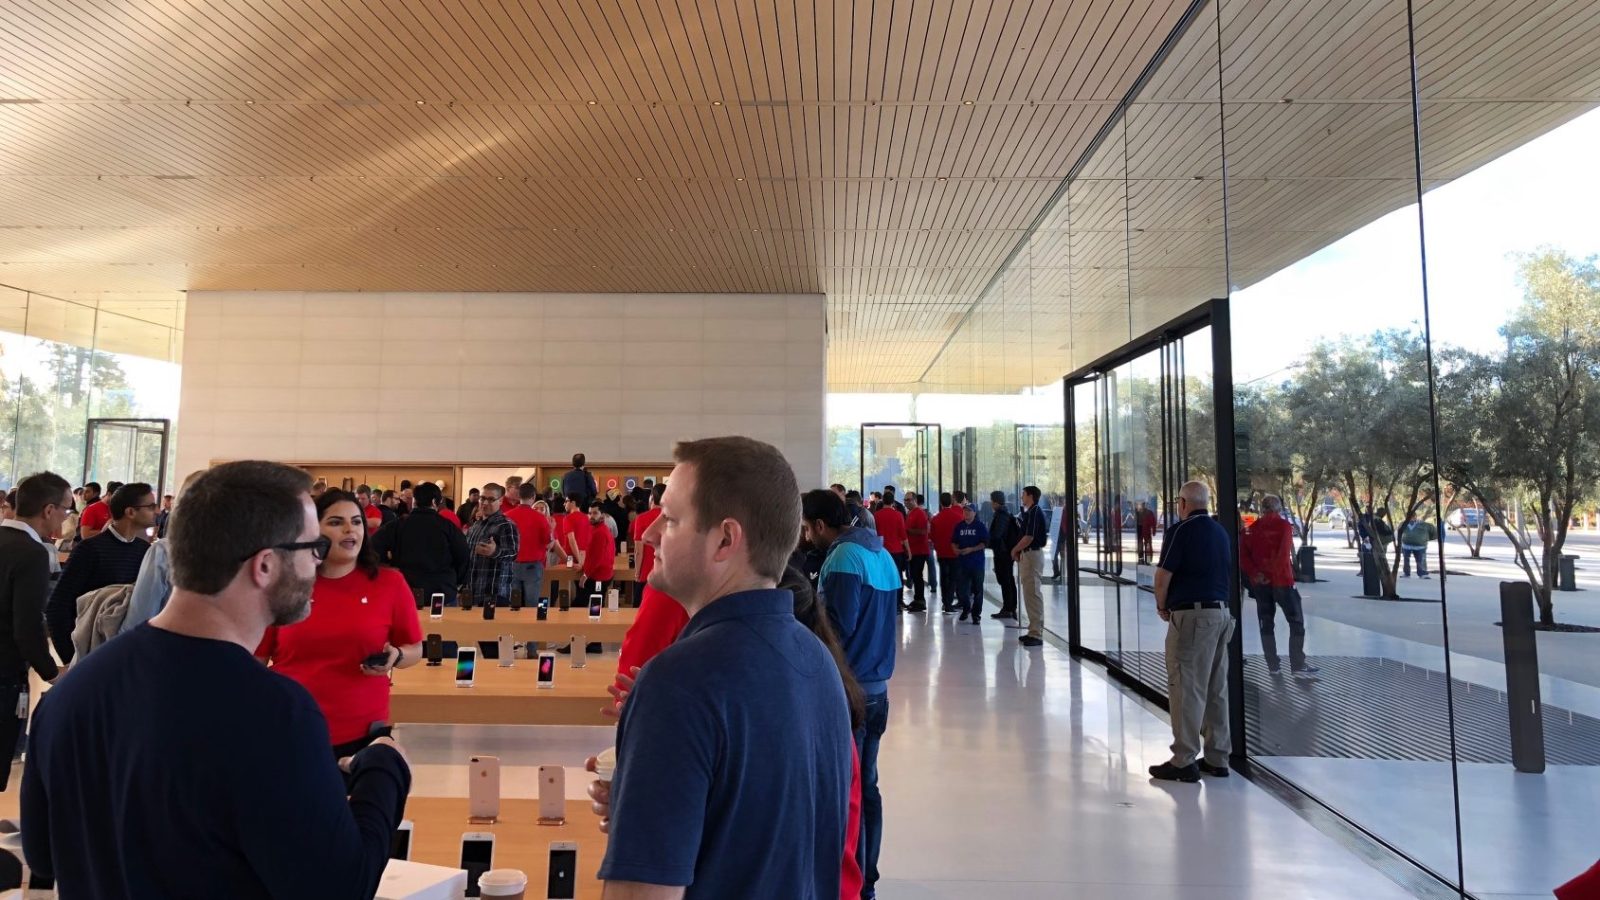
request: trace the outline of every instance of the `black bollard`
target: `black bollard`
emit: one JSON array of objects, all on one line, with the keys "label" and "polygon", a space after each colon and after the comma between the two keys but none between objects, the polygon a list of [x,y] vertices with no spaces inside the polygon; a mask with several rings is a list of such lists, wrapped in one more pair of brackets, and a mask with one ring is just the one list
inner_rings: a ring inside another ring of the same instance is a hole
[{"label": "black bollard", "polygon": [[1500,582],[1502,632],[1506,664],[1507,698],[1513,764],[1518,773],[1541,774],[1545,769],[1545,752],[1534,618],[1532,586],[1525,582]]}]

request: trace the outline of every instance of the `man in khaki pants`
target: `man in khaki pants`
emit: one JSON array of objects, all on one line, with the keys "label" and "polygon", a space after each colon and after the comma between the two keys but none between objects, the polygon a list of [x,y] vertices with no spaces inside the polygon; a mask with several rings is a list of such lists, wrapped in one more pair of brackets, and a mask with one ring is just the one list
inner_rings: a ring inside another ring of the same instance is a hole
[{"label": "man in khaki pants", "polygon": [[1170,761],[1149,767],[1152,778],[1197,783],[1202,774],[1226,778],[1231,745],[1227,690],[1228,648],[1235,626],[1228,602],[1232,588],[1233,550],[1225,529],[1209,514],[1209,489],[1201,482],[1184,484],[1177,501],[1179,521],[1166,532],[1154,584],[1158,613],[1169,625],[1166,648],[1171,718],[1174,736]]},{"label": "man in khaki pants", "polygon": [[1022,513],[1018,521],[1020,536],[1010,553],[1017,564],[1018,578],[1027,619],[1027,632],[1019,638],[1019,644],[1029,647],[1039,647],[1043,645],[1044,611],[1041,582],[1044,562],[1044,549],[1048,542],[1048,525],[1038,504],[1041,496],[1040,489],[1033,484],[1023,488],[1021,499]]}]

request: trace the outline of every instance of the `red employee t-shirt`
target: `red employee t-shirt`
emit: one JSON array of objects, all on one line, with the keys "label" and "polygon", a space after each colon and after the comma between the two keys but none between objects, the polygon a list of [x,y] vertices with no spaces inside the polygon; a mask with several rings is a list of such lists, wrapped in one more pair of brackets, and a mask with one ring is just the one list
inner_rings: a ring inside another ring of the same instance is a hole
[{"label": "red employee t-shirt", "polygon": [[941,510],[932,518],[930,536],[937,558],[944,559],[952,559],[957,556],[953,541],[955,529],[963,522],[964,514],[958,506],[951,506]]},{"label": "red employee t-shirt", "polygon": [[440,507],[438,511],[439,515],[454,525],[458,529],[462,527],[460,520],[456,513],[452,510],[446,507]]},{"label": "red employee t-shirt", "polygon": [[[907,538],[907,544],[910,554],[916,556],[926,556],[931,555],[931,542],[929,533],[930,523],[929,517],[925,509],[919,507],[908,512],[906,516]],[[919,535],[910,533],[910,529],[919,529],[923,532]]]},{"label": "red employee t-shirt", "polygon": [[643,537],[646,531],[661,515],[661,509],[657,506],[636,517],[630,528],[630,539],[637,547],[638,570],[635,580],[641,584],[647,583],[648,577],[654,566],[655,551],[653,547],[645,543]]},{"label": "red employee t-shirt", "polygon": [[516,562],[545,562],[547,549],[551,541],[551,527],[548,519],[532,507],[527,505],[520,505],[508,510],[502,509],[503,514],[516,525],[519,535],[519,547]]},{"label": "red employee t-shirt", "polygon": [[584,561],[583,570],[585,577],[593,581],[609,581],[614,577],[616,552],[615,543],[608,529],[603,523],[599,526],[591,526]]},{"label": "red employee t-shirt", "polygon": [[566,514],[559,525],[560,543],[562,554],[569,557],[575,556],[572,546],[572,541],[567,540],[569,535],[577,535],[577,547],[587,550],[593,528],[588,519],[586,512],[580,511]]},{"label": "red employee t-shirt", "polygon": [[82,531],[103,530],[110,521],[109,504],[104,500],[98,500],[85,508],[79,519],[79,526]]},{"label": "red employee t-shirt", "polygon": [[884,550],[891,554],[904,553],[907,536],[907,518],[893,507],[886,504],[873,514],[878,533],[883,542]]},{"label": "red employee t-shirt", "polygon": [[387,678],[362,673],[362,660],[382,650],[386,642],[397,647],[421,642],[422,633],[412,593],[399,570],[382,567],[374,580],[358,569],[338,579],[316,578],[310,616],[296,625],[269,628],[255,655],[272,663],[273,670],[296,681],[309,691],[326,718],[332,744],[343,744],[366,737],[373,722],[389,722],[391,688]]}]

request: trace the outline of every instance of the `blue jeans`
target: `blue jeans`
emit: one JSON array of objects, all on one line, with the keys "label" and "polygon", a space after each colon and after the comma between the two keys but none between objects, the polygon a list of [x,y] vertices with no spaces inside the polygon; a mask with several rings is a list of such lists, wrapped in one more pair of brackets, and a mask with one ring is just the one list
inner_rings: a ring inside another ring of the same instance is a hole
[{"label": "blue jeans", "polygon": [[857,855],[863,877],[862,900],[872,900],[876,897],[875,886],[879,878],[877,865],[882,841],[883,819],[883,805],[878,783],[878,754],[881,738],[886,729],[889,709],[888,694],[867,695],[864,725],[854,736],[860,763],[862,796],[860,832]]},{"label": "blue jeans", "polygon": [[540,561],[518,562],[513,564],[513,581],[522,585],[524,604],[531,607],[536,607],[543,588],[544,563]]},{"label": "blue jeans", "polygon": [[956,568],[959,574],[958,599],[961,612],[976,617],[981,614],[983,607],[983,593],[984,569],[980,567],[972,567],[963,559]]},{"label": "blue jeans", "polygon": [[1411,561],[1415,558],[1419,577],[1428,575],[1426,559],[1427,555],[1427,547],[1413,547],[1402,545],[1402,549],[1404,564],[1404,575],[1409,577],[1411,573]]}]

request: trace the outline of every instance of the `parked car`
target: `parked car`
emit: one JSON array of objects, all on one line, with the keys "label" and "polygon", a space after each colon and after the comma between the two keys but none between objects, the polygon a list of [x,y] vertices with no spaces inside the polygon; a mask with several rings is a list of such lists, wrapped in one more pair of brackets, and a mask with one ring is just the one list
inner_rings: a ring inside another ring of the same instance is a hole
[{"label": "parked car", "polygon": [[1462,507],[1451,511],[1448,515],[1446,521],[1451,528],[1467,528],[1476,529],[1486,527],[1488,520],[1487,514],[1482,509],[1474,507]]}]

